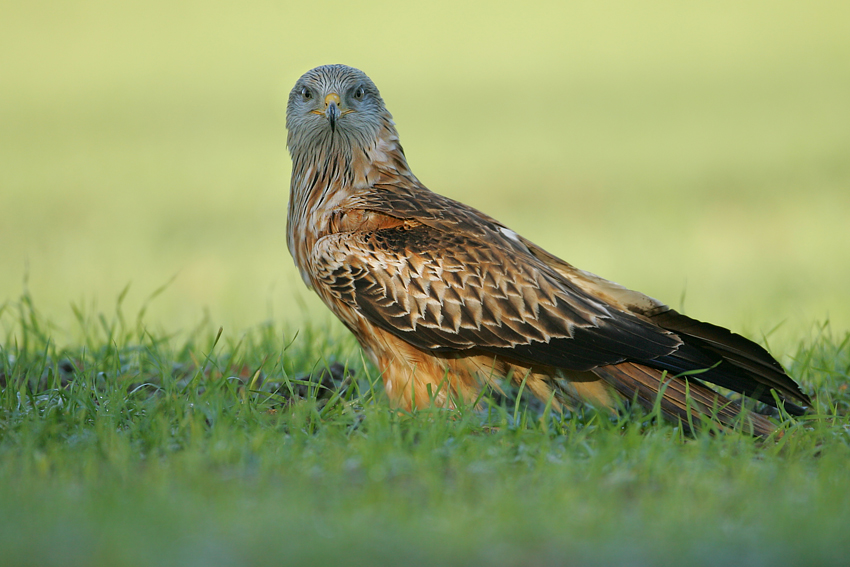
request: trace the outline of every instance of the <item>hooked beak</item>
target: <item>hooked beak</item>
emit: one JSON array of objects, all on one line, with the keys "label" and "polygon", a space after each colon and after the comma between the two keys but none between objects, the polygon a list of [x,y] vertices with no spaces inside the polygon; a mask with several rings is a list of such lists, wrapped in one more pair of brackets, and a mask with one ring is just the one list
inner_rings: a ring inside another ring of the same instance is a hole
[{"label": "hooked beak", "polygon": [[324,100],[325,106],[324,115],[329,121],[333,133],[335,130],[335,125],[341,114],[339,106],[340,104],[340,98],[338,94],[334,92],[327,94]]}]

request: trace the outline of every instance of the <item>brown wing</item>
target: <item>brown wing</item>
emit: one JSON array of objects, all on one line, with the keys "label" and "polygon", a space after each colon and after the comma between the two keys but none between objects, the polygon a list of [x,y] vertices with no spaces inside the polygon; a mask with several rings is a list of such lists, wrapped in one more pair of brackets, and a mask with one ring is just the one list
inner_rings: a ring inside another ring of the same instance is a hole
[{"label": "brown wing", "polygon": [[532,363],[581,370],[628,360],[649,360],[672,353],[682,343],[674,334],[629,313],[614,310],[551,272],[518,242],[483,221],[477,224],[471,217],[472,227],[457,225],[451,232],[414,221],[380,229],[328,234],[317,243],[313,261],[318,282],[339,300],[359,311],[369,321],[421,349],[438,351],[475,349]]}]

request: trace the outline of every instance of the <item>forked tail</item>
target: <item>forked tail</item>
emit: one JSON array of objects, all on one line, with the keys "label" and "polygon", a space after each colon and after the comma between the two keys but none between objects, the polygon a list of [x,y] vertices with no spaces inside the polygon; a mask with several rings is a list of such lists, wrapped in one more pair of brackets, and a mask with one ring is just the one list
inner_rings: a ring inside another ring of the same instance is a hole
[{"label": "forked tail", "polygon": [[[662,414],[669,419],[681,422],[685,427],[699,429],[706,417],[724,430],[736,428],[759,437],[766,437],[775,430],[775,426],[765,417],[757,413],[744,411],[739,402],[730,400],[709,388],[696,379],[676,376],[639,364],[626,362],[621,364],[598,367],[592,371],[628,400],[636,400],[646,409],[650,411],[659,403]],[[659,400],[659,392],[663,393]]]}]

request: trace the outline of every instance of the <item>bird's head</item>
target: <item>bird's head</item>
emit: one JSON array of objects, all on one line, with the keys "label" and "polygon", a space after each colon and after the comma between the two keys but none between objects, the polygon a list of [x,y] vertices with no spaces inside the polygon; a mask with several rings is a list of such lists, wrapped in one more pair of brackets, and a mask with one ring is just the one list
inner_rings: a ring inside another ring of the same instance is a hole
[{"label": "bird's head", "polygon": [[326,144],[356,145],[367,147],[373,143],[382,127],[392,126],[392,120],[375,85],[366,74],[357,69],[343,65],[325,65],[311,70],[300,77],[290,93],[287,108],[286,124],[288,132],[287,144],[291,153]]}]

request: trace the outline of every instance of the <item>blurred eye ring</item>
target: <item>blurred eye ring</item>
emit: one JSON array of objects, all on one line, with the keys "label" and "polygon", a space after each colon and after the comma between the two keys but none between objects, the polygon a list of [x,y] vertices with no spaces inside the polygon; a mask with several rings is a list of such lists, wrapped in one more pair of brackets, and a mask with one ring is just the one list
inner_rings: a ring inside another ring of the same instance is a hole
[{"label": "blurred eye ring", "polygon": [[302,98],[306,101],[312,99],[312,93],[307,87],[303,87],[301,90],[301,94]]},{"label": "blurred eye ring", "polygon": [[356,100],[360,100],[364,97],[365,93],[365,91],[363,87],[362,86],[358,86],[354,91],[353,96]]}]

